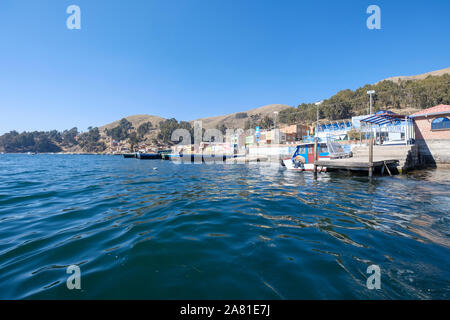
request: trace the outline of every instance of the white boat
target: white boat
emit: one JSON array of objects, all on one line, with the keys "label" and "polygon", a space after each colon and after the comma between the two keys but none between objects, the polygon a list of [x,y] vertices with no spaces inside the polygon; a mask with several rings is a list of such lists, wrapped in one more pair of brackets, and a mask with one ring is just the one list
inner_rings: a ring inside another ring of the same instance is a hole
[{"label": "white boat", "polygon": [[[304,143],[297,146],[295,152],[290,158],[286,158],[282,159],[282,163],[288,170],[305,171],[314,171],[314,142],[309,143]],[[340,158],[350,157],[351,153],[344,150],[342,146],[337,143],[329,142],[318,142],[318,160],[327,160],[331,159]],[[318,172],[324,172],[328,169],[323,166],[318,166],[317,169]]]}]

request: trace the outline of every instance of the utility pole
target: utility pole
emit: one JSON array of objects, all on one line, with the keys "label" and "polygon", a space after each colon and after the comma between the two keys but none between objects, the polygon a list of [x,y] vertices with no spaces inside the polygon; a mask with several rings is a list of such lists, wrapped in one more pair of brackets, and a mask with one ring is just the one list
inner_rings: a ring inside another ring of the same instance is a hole
[{"label": "utility pole", "polygon": [[[371,122],[369,127],[370,129],[369,149],[369,178],[372,178],[373,170],[373,137],[372,124]],[[371,91],[367,91],[367,95],[368,93],[370,97],[370,107],[369,112],[371,116],[372,114],[372,95],[376,92],[373,90],[369,90]]]},{"label": "utility pole", "polygon": [[316,126],[318,130],[319,124],[319,105],[317,105],[316,116],[317,120],[316,121]]},{"label": "utility pole", "polygon": [[279,130],[277,129],[278,123],[277,115],[278,117],[278,111],[274,111],[274,122],[273,137],[273,142],[274,140],[275,144],[279,144],[281,143],[280,139],[281,141]]},{"label": "utility pole", "polygon": [[277,127],[277,122],[278,118],[277,120],[278,112],[279,111],[274,111],[274,129],[278,128]]},{"label": "utility pole", "polygon": [[315,104],[317,108],[316,111],[316,136],[317,138],[317,134],[319,126],[319,106],[324,102],[322,101],[318,101],[320,102],[316,102]]}]

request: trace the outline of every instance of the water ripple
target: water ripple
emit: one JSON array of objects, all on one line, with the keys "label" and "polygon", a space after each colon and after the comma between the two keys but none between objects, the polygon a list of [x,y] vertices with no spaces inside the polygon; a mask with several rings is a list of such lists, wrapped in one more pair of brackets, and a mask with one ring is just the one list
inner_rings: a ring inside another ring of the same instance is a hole
[{"label": "water ripple", "polygon": [[[316,181],[310,174],[285,171],[275,165],[212,165],[176,164],[160,161],[140,161],[111,156],[25,155],[0,155],[0,298],[147,298],[316,299],[449,298],[450,202],[450,170],[433,170],[395,177],[378,177],[371,182],[365,178],[330,173],[320,174]],[[81,267],[83,290],[75,292],[66,288],[66,267],[75,264]],[[382,290],[376,291],[366,289],[366,267],[372,264],[378,264],[382,271]]]}]

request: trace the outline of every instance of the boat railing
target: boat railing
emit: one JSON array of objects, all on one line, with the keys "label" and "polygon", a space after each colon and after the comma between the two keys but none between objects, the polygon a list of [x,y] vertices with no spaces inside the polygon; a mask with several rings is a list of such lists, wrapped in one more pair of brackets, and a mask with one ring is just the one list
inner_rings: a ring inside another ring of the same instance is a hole
[{"label": "boat railing", "polygon": [[329,154],[330,154],[330,158],[333,159],[348,158],[352,156],[352,152],[350,150],[346,150],[343,146],[338,143],[334,142],[329,142],[327,143]]}]

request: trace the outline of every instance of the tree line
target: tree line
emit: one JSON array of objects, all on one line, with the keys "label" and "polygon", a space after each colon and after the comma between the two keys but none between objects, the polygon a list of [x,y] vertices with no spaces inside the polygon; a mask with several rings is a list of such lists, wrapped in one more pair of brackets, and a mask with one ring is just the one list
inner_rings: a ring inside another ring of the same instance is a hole
[{"label": "tree line", "polygon": [[[319,119],[337,120],[350,118],[353,116],[368,114],[369,110],[369,97],[366,91],[375,90],[373,105],[373,111],[389,109],[404,109],[408,108],[423,109],[442,104],[450,104],[450,75],[446,74],[441,76],[430,76],[421,80],[411,80],[395,82],[389,80],[385,80],[373,85],[366,85],[353,91],[349,89],[340,91],[329,99],[323,101],[319,108]],[[303,123],[310,123],[316,121],[317,106],[313,103],[303,103],[294,108],[286,109],[279,112],[279,118],[280,122],[288,124]]]},{"label": "tree line", "polygon": [[106,148],[103,142],[100,141],[100,133],[98,128],[89,128],[89,131],[81,134],[76,127],[69,130],[65,130],[61,132],[56,130],[48,131],[44,131],[24,132],[20,133],[16,131],[11,131],[0,136],[0,149],[4,152],[12,153],[33,152],[47,153],[50,152],[60,152],[65,148],[71,148],[79,146],[86,152],[103,152]]},{"label": "tree line", "polygon": [[[450,74],[440,76],[430,76],[422,80],[393,82],[386,80],[373,85],[366,85],[353,91],[348,89],[340,91],[329,99],[323,101],[319,108],[319,117],[323,119],[336,120],[345,119],[369,113],[369,100],[367,90],[375,90],[373,105],[373,111],[388,109],[403,109],[407,108],[422,109],[441,104],[450,104]],[[0,136],[0,151],[7,152],[58,152],[78,146],[85,152],[102,152],[107,149],[102,139],[99,129],[90,127],[87,132],[81,133],[76,127],[61,132],[56,130],[48,131],[23,132],[11,131]],[[110,129],[105,130],[106,136],[117,141],[127,141],[132,149],[145,139],[146,135],[152,130],[156,129],[151,122],[146,122],[135,128],[126,118],[120,120],[118,125]],[[317,106],[313,103],[302,103],[296,107],[283,110],[279,112],[279,122],[287,124],[310,123],[316,120]],[[191,123],[171,118],[160,122],[158,136],[151,142],[172,145],[171,136],[176,129],[186,129],[194,138],[194,131]],[[274,117],[257,115],[248,116],[245,112],[235,114],[238,119],[246,118],[245,129],[253,128],[259,126],[263,129],[271,129],[274,125]],[[217,127],[224,135],[227,128],[223,123]]]}]

